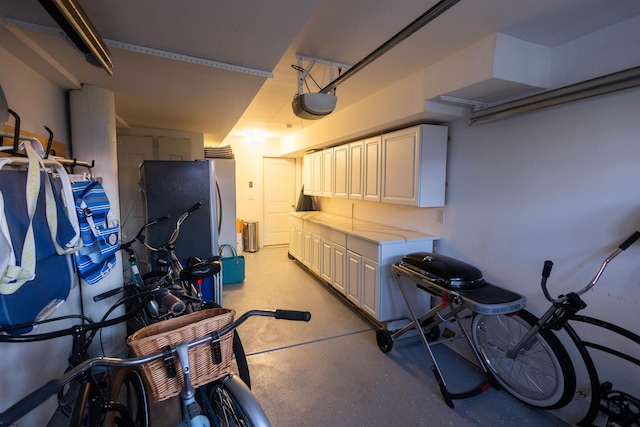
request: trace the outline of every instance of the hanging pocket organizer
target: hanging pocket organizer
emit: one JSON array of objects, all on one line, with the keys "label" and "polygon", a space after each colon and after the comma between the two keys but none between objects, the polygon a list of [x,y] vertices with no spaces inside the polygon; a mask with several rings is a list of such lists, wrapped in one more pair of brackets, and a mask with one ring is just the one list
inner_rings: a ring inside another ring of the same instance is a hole
[{"label": "hanging pocket organizer", "polygon": [[[71,202],[73,198],[66,170],[59,162],[41,159],[42,148],[29,140],[20,145],[27,152],[27,157],[0,158],[0,276],[0,323],[3,327],[32,322],[37,318],[46,317],[67,298],[73,282],[74,270],[70,255],[82,246],[77,219]],[[66,206],[62,202],[51,177],[47,170],[54,169],[57,174],[57,184],[61,184],[61,190]],[[26,166],[27,170],[3,168],[8,164]],[[17,335],[30,331],[31,327],[10,332]]]},{"label": "hanging pocket organizer", "polygon": [[120,247],[119,238],[119,224],[115,217],[112,213],[109,200],[103,187],[97,180],[90,180],[72,183],[74,201],[80,227],[80,234],[84,245],[75,255],[76,264],[80,275],[88,284],[94,284],[106,277],[116,264],[116,254]]},{"label": "hanging pocket organizer", "polygon": [[[222,272],[222,279],[223,285],[237,283],[244,281],[245,275],[245,259],[243,255],[238,256],[235,250],[231,245],[225,244],[220,246],[219,252],[221,256]],[[224,257],[224,253],[225,248],[229,249],[231,256]]]}]

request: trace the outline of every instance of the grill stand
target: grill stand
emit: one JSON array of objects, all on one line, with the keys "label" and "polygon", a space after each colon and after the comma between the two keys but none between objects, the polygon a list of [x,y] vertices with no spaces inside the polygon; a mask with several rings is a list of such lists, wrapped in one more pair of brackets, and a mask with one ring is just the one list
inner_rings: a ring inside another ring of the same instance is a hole
[{"label": "grill stand", "polygon": [[[377,331],[377,341],[380,348],[385,353],[391,351],[394,341],[407,332],[416,329],[431,361],[431,368],[445,402],[449,407],[454,408],[453,399],[462,399],[474,396],[488,389],[494,381],[491,375],[486,368],[477,350],[471,340],[470,335],[461,321],[460,313],[467,309],[477,313],[494,314],[501,314],[514,312],[524,307],[526,301],[524,297],[490,284],[471,290],[456,290],[448,289],[430,279],[427,275],[421,274],[414,269],[406,267],[400,264],[393,264],[392,269],[395,273],[395,279],[411,316],[409,324],[400,329],[393,331],[388,330],[386,325],[381,329]],[[463,392],[453,393],[449,391],[441,369],[430,346],[450,341],[450,339],[438,339],[440,334],[438,325],[446,322],[456,323],[461,333],[460,338],[464,338],[471,350],[483,375],[481,383]],[[419,317],[413,308],[402,281],[402,276],[411,280],[417,287],[433,296],[442,298],[442,302]]]}]

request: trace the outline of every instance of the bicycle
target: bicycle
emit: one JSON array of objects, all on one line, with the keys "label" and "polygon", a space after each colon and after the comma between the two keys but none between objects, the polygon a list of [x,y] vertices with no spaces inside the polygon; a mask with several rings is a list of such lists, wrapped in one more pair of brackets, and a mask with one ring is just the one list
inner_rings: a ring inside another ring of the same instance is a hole
[{"label": "bicycle", "polygon": [[554,331],[564,330],[577,349],[588,374],[590,391],[588,411],[576,425],[591,426],[597,419],[598,425],[617,426],[640,426],[640,400],[627,393],[613,389],[609,381],[601,382],[590,349],[598,350],[640,367],[640,359],[600,344],[582,340],[569,322],[579,322],[604,329],[628,340],[630,345],[640,345],[640,336],[632,332],[606,321],[576,314],[588,305],[579,297],[595,286],[607,266],[614,258],[640,238],[640,232],[636,231],[604,260],[591,281],[583,289],[553,298],[549,294],[546,283],[553,265],[552,261],[545,261],[542,273],[541,287],[545,297],[552,305],[540,318],[524,309],[508,315],[475,315],[472,325],[473,340],[482,357],[483,363],[503,388],[520,400],[534,406],[549,409],[557,409],[565,406],[571,402],[576,391],[576,372],[568,352]]},{"label": "bicycle", "polygon": [[[285,310],[253,310],[245,313],[236,320],[218,331],[204,337],[182,342],[164,351],[142,356],[127,358],[93,357],[78,364],[61,377],[50,381],[13,405],[0,415],[0,427],[8,426],[41,404],[50,397],[61,391],[65,385],[91,374],[98,367],[131,369],[161,359],[167,360],[177,357],[180,363],[183,385],[180,395],[182,414],[182,422],[179,426],[190,427],[210,427],[209,420],[196,400],[196,391],[191,384],[191,370],[188,353],[189,349],[199,346],[219,343],[222,337],[232,332],[251,316],[273,317],[277,319],[309,321],[311,316],[309,312]],[[268,419],[260,405],[243,381],[231,374],[227,374],[200,389],[215,403],[210,405],[210,415],[220,425],[228,426],[245,425],[258,426],[270,426]],[[91,404],[84,398],[85,407],[90,420],[94,418],[95,412],[105,409]],[[133,425],[127,417],[117,419],[118,425],[126,426]],[[128,405],[120,405],[118,409],[123,413],[130,409]],[[148,418],[148,406],[144,406],[145,421]]]},{"label": "bicycle", "polygon": [[[50,425],[90,426],[125,424],[130,426],[141,427],[148,427],[148,403],[142,379],[137,371],[130,369],[122,369],[112,373],[108,370],[91,370],[87,369],[65,382],[58,388],[47,395],[47,398],[58,393],[58,408],[51,418]],[[89,359],[88,352],[90,346],[99,330],[128,320],[141,310],[155,297],[151,289],[137,306],[125,315],[111,319],[107,319],[109,315],[121,302],[111,307],[98,323],[84,316],[66,316],[32,322],[29,327],[76,317],[81,318],[84,322],[65,329],[45,333],[24,335],[0,335],[0,342],[24,343],[48,340],[66,336],[72,336],[72,350],[68,358],[69,366],[67,373],[73,371]],[[26,414],[24,403],[11,408],[0,415],[0,426],[9,425],[16,420],[16,415],[22,416]],[[0,329],[0,333],[25,327],[27,325],[17,325]]]},{"label": "bicycle", "polygon": [[[128,335],[142,328],[166,319],[198,311],[204,308],[221,307],[221,290],[214,297],[214,301],[205,302],[196,288],[196,284],[207,278],[219,275],[222,267],[218,256],[203,260],[192,258],[184,266],[176,255],[175,242],[179,235],[181,225],[189,215],[201,208],[202,203],[198,202],[183,213],[176,222],[175,228],[167,242],[156,248],[148,244],[144,234],[147,229],[170,218],[168,214],[144,224],[133,239],[121,245],[121,249],[127,252],[130,266],[131,278],[124,286],[94,296],[96,302],[120,293],[124,292],[127,309],[138,304],[147,292],[154,290],[156,297],[150,300],[147,306],[127,322]],[[165,253],[161,260],[166,271],[150,271],[141,275],[133,243],[139,242],[152,251]],[[233,350],[239,375],[248,387],[251,387],[250,373],[243,346],[238,332],[233,335]]]},{"label": "bicycle", "polygon": [[[169,219],[169,216],[164,216],[144,224],[133,239],[120,245],[120,250],[127,252],[131,277],[124,286],[107,291],[94,297],[95,302],[102,300],[120,293],[124,293],[128,307],[135,306],[146,293],[149,287],[157,290],[155,298],[150,301],[147,307],[127,323],[128,332],[132,333],[143,327],[168,318],[178,316],[186,311],[189,304],[192,311],[196,311],[204,303],[201,299],[188,294],[182,286],[175,283],[171,272],[151,271],[141,275],[136,253],[133,247],[134,242],[145,243],[145,237],[144,233],[149,227]],[[207,262],[196,262],[186,267],[181,267],[181,273],[185,281],[194,282],[219,273],[221,269],[220,263],[212,260]]]},{"label": "bicycle", "polygon": [[[175,227],[167,241],[157,246],[153,246],[145,239],[139,240],[146,248],[154,254],[154,260],[159,269],[145,274],[143,278],[147,281],[162,279],[167,280],[172,280],[175,287],[174,293],[179,292],[179,297],[187,304],[186,313],[198,311],[202,305],[207,302],[203,300],[200,286],[205,278],[212,277],[214,282],[212,301],[220,305],[222,304],[222,293],[220,279],[215,277],[221,272],[220,256],[214,256],[204,259],[193,257],[188,258],[184,264],[176,254],[175,243],[179,236],[181,225],[189,216],[202,207],[202,202],[198,202],[181,214],[177,220]],[[158,220],[151,221],[154,225],[170,217],[164,216]]]}]

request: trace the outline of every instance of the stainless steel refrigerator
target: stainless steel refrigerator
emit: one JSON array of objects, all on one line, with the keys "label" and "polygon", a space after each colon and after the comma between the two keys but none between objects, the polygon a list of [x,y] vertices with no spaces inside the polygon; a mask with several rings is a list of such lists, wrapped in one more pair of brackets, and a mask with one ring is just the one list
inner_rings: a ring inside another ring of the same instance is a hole
[{"label": "stainless steel refrigerator", "polygon": [[179,237],[175,243],[178,257],[184,259],[192,256],[206,258],[217,255],[221,244],[228,244],[236,249],[236,208],[235,185],[235,159],[209,159],[193,161],[144,161],[139,169],[145,209],[145,216],[148,221],[170,214],[171,218],[148,228],[147,240],[150,245],[157,247],[168,240],[175,226],[175,222],[182,213],[198,202],[202,202],[203,206],[186,219],[180,229]]}]

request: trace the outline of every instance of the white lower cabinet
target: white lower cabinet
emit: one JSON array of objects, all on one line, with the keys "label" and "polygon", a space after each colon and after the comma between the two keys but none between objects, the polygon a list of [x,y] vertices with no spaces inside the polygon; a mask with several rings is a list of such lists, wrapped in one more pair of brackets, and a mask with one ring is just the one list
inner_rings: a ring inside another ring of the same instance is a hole
[{"label": "white lower cabinet", "polygon": [[289,225],[290,233],[290,238],[289,255],[297,259],[302,259],[302,220],[294,217],[290,217]]},{"label": "white lower cabinet", "polygon": [[357,306],[359,307],[361,302],[360,297],[361,293],[360,288],[362,281],[362,256],[347,249],[347,272],[346,295],[349,300]]},{"label": "white lower cabinet", "polygon": [[318,275],[320,275],[321,271],[322,257],[322,239],[320,235],[313,233],[311,235],[311,246],[312,244],[311,253],[311,263],[310,267],[312,271]]},{"label": "white lower cabinet", "polygon": [[378,263],[363,257],[362,260],[362,281],[360,303],[360,308],[367,313],[377,319],[379,310],[378,303],[378,299],[379,291],[378,287],[379,279],[379,268]]},{"label": "white lower cabinet", "polygon": [[332,263],[333,265],[332,286],[337,290],[344,295],[346,294],[347,272],[347,252],[344,246],[334,243],[332,246]]},{"label": "white lower cabinet", "polygon": [[[391,231],[407,233],[408,237],[399,240],[387,241],[376,241],[358,236],[358,227],[352,225],[347,232],[335,228],[330,221],[335,221],[336,217],[316,214],[313,221],[303,220],[293,215],[290,222],[290,232],[293,237],[289,252],[313,273],[341,293],[356,307],[376,321],[383,322],[410,317],[391,268],[392,264],[399,261],[406,254],[422,251],[432,251],[434,237],[396,228]],[[416,286],[409,285],[404,288],[417,310],[428,309],[430,305],[430,298],[427,293],[417,290]],[[318,218],[327,218],[327,223],[323,224]],[[370,229],[371,225],[367,223],[362,229]]]},{"label": "white lower cabinet", "polygon": [[312,232],[303,228],[302,233],[302,253],[301,262],[306,266],[310,268],[311,267],[312,253]]},{"label": "white lower cabinet", "polygon": [[333,245],[331,241],[322,238],[321,244],[321,254],[320,275],[322,279],[331,284],[333,280]]}]

